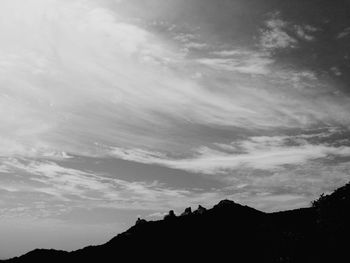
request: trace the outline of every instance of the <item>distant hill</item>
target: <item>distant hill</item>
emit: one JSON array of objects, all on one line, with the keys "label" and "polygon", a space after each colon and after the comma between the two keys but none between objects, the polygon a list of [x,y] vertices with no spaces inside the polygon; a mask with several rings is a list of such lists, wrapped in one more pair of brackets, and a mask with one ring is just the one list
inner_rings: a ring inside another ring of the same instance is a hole
[{"label": "distant hill", "polygon": [[155,221],[138,220],[135,225],[125,232],[118,235],[103,245],[86,247],[76,251],[70,252],[51,250],[35,250],[19,257],[4,261],[9,263],[20,262],[171,262],[260,262],[330,262],[349,262],[348,250],[350,227],[349,219],[350,205],[350,184],[347,184],[327,196],[322,195],[319,199],[313,202],[312,207],[274,213],[265,213],[246,206],[240,205],[232,201],[224,200],[208,210],[200,206],[197,210],[192,212],[189,207],[182,215],[177,216],[171,211],[163,220]]}]

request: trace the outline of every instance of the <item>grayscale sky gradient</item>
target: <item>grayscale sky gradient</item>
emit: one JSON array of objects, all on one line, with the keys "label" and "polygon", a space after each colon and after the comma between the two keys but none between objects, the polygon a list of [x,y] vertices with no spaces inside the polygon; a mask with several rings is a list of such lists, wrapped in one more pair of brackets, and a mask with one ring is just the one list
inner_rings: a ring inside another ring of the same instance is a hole
[{"label": "grayscale sky gradient", "polygon": [[264,211],[275,211],[306,206],[321,193],[330,191],[350,180],[350,73],[350,0],[300,0],[15,0],[0,0],[0,258],[18,255],[38,247],[72,250],[90,244],[102,243],[132,225],[138,216],[151,220],[160,218],[169,208],[179,212],[189,206],[210,206],[225,197]]}]

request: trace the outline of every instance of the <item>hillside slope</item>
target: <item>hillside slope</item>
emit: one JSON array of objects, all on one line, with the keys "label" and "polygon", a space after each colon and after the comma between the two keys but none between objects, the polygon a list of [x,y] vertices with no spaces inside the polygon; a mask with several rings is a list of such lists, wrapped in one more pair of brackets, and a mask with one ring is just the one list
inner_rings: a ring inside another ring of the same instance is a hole
[{"label": "hillside slope", "polygon": [[162,220],[148,222],[144,220],[138,220],[135,225],[125,232],[118,235],[105,244],[98,246],[91,246],[72,252],[49,250],[35,250],[24,255],[4,262],[91,262],[155,262],[174,261],[185,262],[189,261],[196,262],[202,261],[227,262],[344,262],[343,257],[347,258],[347,240],[349,236],[350,184],[338,189],[332,194],[328,196],[321,196],[319,200],[315,201],[312,207],[275,213],[264,213],[249,207],[240,205],[228,200],[223,200],[211,209],[207,210],[200,206],[198,210],[192,212],[189,208],[180,216],[175,216],[172,212]]}]

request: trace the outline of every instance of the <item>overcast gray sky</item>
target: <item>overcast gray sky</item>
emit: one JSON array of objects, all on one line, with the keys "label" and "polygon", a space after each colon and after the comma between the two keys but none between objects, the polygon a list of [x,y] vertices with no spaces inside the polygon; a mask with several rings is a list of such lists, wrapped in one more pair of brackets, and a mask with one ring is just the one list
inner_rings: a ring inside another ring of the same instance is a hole
[{"label": "overcast gray sky", "polygon": [[349,65],[350,25],[350,1],[300,0],[6,0],[1,0],[0,7],[0,258],[18,255],[37,247],[74,250],[85,245],[102,243],[132,225],[139,215],[149,220],[159,219],[169,208],[179,212],[186,207],[200,204],[209,207],[221,199],[228,198],[264,211],[275,211],[306,206],[321,193],[328,192],[350,180],[350,155],[349,131],[350,123]]}]

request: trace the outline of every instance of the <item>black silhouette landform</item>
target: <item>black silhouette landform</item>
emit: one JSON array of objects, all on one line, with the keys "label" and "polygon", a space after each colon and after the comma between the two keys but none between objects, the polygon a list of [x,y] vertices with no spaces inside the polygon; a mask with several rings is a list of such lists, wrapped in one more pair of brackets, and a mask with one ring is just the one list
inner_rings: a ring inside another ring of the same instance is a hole
[{"label": "black silhouette landform", "polygon": [[317,200],[313,202],[311,207],[273,213],[265,213],[229,200],[223,200],[209,210],[201,206],[193,212],[189,207],[179,217],[172,211],[161,220],[157,221],[147,221],[143,219],[138,219],[135,225],[125,232],[118,235],[103,245],[86,247],[77,251],[69,252],[53,250],[39,249],[30,252],[22,256],[10,259],[2,262],[121,262],[260,262],[328,262],[350,262],[349,252],[350,214],[350,183],[327,195],[323,195]]}]

